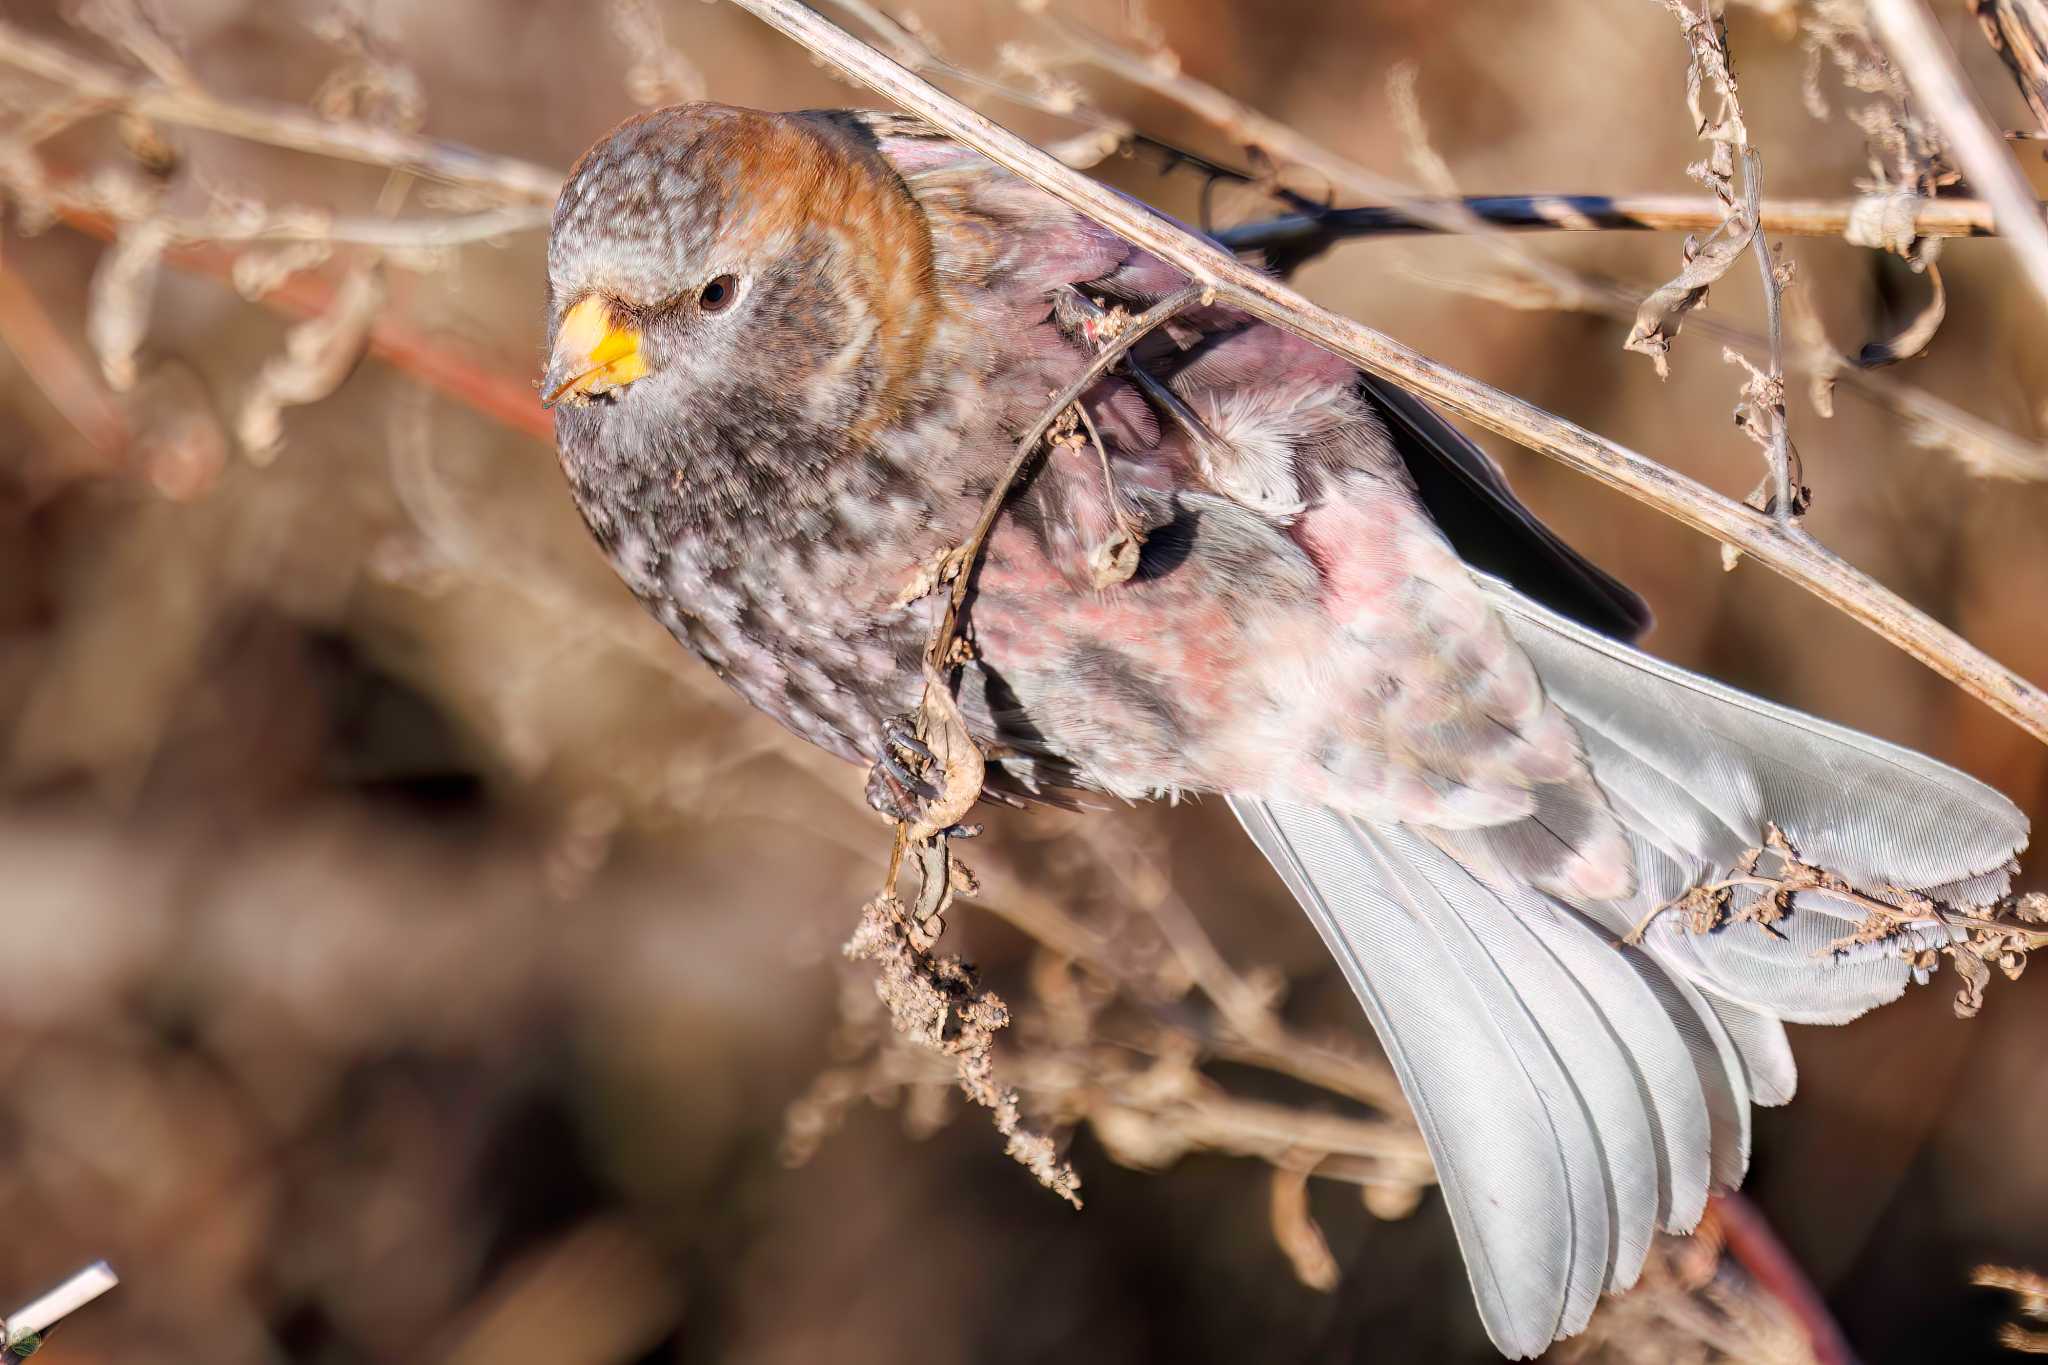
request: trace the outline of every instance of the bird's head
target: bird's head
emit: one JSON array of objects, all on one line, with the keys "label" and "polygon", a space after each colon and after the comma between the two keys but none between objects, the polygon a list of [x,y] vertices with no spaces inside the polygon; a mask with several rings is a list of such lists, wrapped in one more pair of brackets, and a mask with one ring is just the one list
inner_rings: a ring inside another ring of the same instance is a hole
[{"label": "bird's head", "polygon": [[798,459],[827,431],[841,443],[895,417],[918,389],[937,304],[929,226],[900,178],[853,124],[826,116],[765,113],[707,103],[664,108],[627,121],[583,155],[558,198],[549,244],[550,360],[542,384],[543,399],[557,407],[562,444],[633,445],[746,457],[750,449]]}]

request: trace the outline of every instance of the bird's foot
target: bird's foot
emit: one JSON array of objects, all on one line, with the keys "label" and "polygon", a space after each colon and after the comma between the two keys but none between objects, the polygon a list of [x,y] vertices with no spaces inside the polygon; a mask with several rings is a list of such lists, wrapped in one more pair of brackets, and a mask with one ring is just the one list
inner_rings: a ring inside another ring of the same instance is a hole
[{"label": "bird's foot", "polygon": [[[868,804],[889,820],[911,825],[919,825],[941,795],[946,775],[944,766],[929,747],[917,737],[914,717],[899,714],[884,721],[882,753],[869,769],[865,793]],[[980,825],[956,824],[943,831],[948,838],[969,838],[981,832]]]}]

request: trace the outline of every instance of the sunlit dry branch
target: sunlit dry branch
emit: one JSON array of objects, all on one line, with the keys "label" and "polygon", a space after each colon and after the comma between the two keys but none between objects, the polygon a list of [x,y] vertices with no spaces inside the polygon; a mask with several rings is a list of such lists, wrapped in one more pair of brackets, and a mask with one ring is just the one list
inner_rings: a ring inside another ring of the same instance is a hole
[{"label": "sunlit dry branch", "polygon": [[2048,7],[2039,0],[1970,0],[1971,9],[1977,16],[1987,38],[2009,68],[2020,91],[2044,134],[2048,134]]},{"label": "sunlit dry branch", "polygon": [[[1974,1284],[2004,1291],[2015,1298],[2017,1314],[2031,1322],[2048,1323],[2048,1278],[2031,1270],[1991,1265],[1978,1267],[1971,1277]],[[2007,1349],[2023,1354],[2048,1355],[2048,1330],[2029,1326],[2022,1322],[2008,1322],[2000,1326],[1999,1343]]]},{"label": "sunlit dry branch", "polygon": [[[510,161],[513,174],[489,179],[500,159],[445,143],[400,142],[406,156],[382,164],[469,173],[472,190],[493,186],[508,202],[467,212],[406,219],[336,215],[327,210],[219,197],[204,215],[173,215],[154,210],[139,186],[119,178],[84,178],[43,167],[29,154],[37,143],[66,126],[118,107],[103,97],[120,75],[54,44],[32,41],[12,47],[0,43],[0,63],[18,53],[25,69],[68,90],[0,144],[0,180],[28,221],[61,216],[75,226],[152,220],[151,231],[176,244],[198,246],[273,241],[302,245],[307,253],[277,261],[312,265],[328,247],[355,245],[377,249],[401,268],[433,268],[444,251],[546,226],[557,171]],[[1705,229],[1722,219],[1712,200],[1667,196],[1489,195],[1435,207],[1391,181],[1340,160],[1179,71],[1166,53],[1149,60],[1091,33],[1086,55],[1119,73],[1169,71],[1174,78],[1156,87],[1239,134],[1271,135],[1278,147],[1254,140],[1255,149],[1309,166],[1330,183],[1371,198],[1383,191],[1394,205],[1291,216],[1224,232],[1239,248],[1311,253],[1328,237],[1414,228],[1468,232],[1478,227]],[[1789,235],[1842,235],[1867,245],[1903,246],[1990,228],[1988,210],[1975,201],[1931,199],[1888,191],[1850,202],[1765,201],[1760,212],[1766,230]],[[1949,451],[1974,471],[1993,477],[2039,478],[2048,458],[2037,446],[1913,387],[1864,382],[1851,358],[1837,354],[1816,372],[1797,350],[1792,361],[1906,417],[1916,444]],[[916,68],[970,81],[1037,108],[1094,122],[1097,130],[1055,145],[1054,152],[1073,166],[1093,165],[1131,134],[1124,124],[1082,107],[1070,86],[1056,100],[984,78],[933,57],[925,38],[868,5],[852,9]],[[545,436],[550,424],[515,391],[498,400],[490,377],[404,343],[402,334],[387,352],[373,335],[372,354],[403,355],[424,365],[428,381],[512,427]],[[1639,298],[1618,305],[1616,287],[1521,253],[1511,297],[1542,298],[1544,306],[1634,312]],[[345,120],[321,123],[319,132],[292,125],[281,144],[373,163],[390,142],[387,129],[353,135]],[[230,111],[211,120],[260,137],[276,108],[208,97],[209,105]],[[1765,344],[1705,318],[1693,324],[1760,357]],[[628,4],[619,21],[630,28],[638,11]],[[169,263],[189,269],[195,259],[172,254]],[[386,314],[378,329],[402,333]],[[545,198],[532,192],[543,179],[551,186]],[[1528,273],[1540,267],[1549,289]]]},{"label": "sunlit dry branch", "polygon": [[[844,70],[882,90],[1011,170],[1026,176],[1126,237],[1186,271],[1203,300],[1224,300],[1347,355],[1374,372],[1408,382],[1420,391],[1521,439],[1553,454],[1563,445],[1536,430],[1557,420],[1487,390],[1480,402],[1459,403],[1458,399],[1480,387],[1443,372],[1372,333],[1323,314],[1278,285],[1135,207],[1070,174],[1053,158],[1016,139],[809,12],[783,0],[739,0],[745,6]],[[1305,1283],[1320,1284],[1329,1280],[1327,1255],[1317,1255],[1321,1240],[1303,1206],[1301,1177],[1320,1163],[1297,1142],[1278,1152],[1259,1153],[1276,1169],[1272,1215],[1275,1235]],[[1773,370],[1757,377],[1751,399],[1753,413],[1775,412],[1777,420],[1772,438],[1782,518],[1771,526],[1780,541],[1766,544],[1776,554],[1792,548],[1813,549],[1823,562],[1839,566],[1792,528],[1791,454],[1783,439],[1782,369],[1778,363],[1776,292],[1782,282],[1765,252],[1758,255],[1772,304]],[[919,832],[939,854],[938,863],[924,863],[925,901],[940,909],[959,878],[945,856],[944,825],[964,814],[964,807],[927,820]],[[979,544],[976,535],[956,552],[954,608],[934,633],[931,666],[942,670],[954,661],[950,645],[956,610],[970,588]],[[1031,455],[1042,432],[1066,408],[1070,395],[1057,396],[1019,451],[1019,462]],[[1746,157],[1746,194],[1751,234],[1758,215],[1758,168],[1752,152]],[[1666,472],[1646,499],[1668,511],[1689,499],[1667,497],[1674,483]],[[1118,1120],[1094,1116],[1095,1128],[1112,1151],[1119,1151]],[[799,1130],[813,1135],[823,1122],[816,1107],[800,1107]],[[947,693],[938,675],[928,669],[926,721],[932,720],[931,696]],[[943,963],[933,970],[907,956],[905,968],[915,976],[944,976]],[[827,1088],[842,1097],[864,1087],[843,1076]],[[1145,1163],[1147,1147],[1122,1145],[1123,1159]],[[1297,1136],[1307,1126],[1299,1115],[1288,1118],[1286,1132]],[[1159,1115],[1154,1113],[1141,1130],[1156,1143]],[[1885,612],[1910,621],[1912,609],[1886,603]],[[1070,1034],[1085,1037],[1100,1030],[1099,1018]],[[912,916],[900,911],[890,918],[911,933]],[[1024,1058],[1012,1058],[1011,1075],[1025,1075]],[[997,485],[990,506],[999,506],[1008,481]],[[938,718],[947,729],[959,724],[955,714]],[[1171,299],[1158,312],[1186,306],[1183,300]],[[1166,1150],[1176,1155],[1187,1146],[1167,1140]],[[965,790],[979,788],[978,765]],[[1595,441],[1574,429],[1571,436],[1584,443]],[[1639,495],[1654,486],[1646,479],[1637,484]],[[1626,458],[1631,454],[1612,447],[1609,455]],[[2037,715],[2029,727],[2042,734]],[[898,853],[904,848],[904,835],[898,832]],[[884,997],[891,995],[885,972]],[[1911,630],[1932,625],[1921,620]],[[925,1030],[910,1029],[913,1039]]]},{"label": "sunlit dry branch", "polygon": [[[1587,232],[1624,230],[1709,231],[1726,219],[1723,205],[1698,196],[1654,194],[1592,195],[1538,194],[1465,196],[1454,205],[1493,228],[1544,231]],[[1439,218],[1413,216],[1399,207],[1368,206],[1283,215],[1219,229],[1215,236],[1235,250],[1304,249],[1316,243],[1362,237],[1450,231]],[[1861,230],[1859,224],[1868,213],[1867,201],[1774,199],[1761,202],[1758,220],[1765,231],[1782,236],[1841,238]],[[1995,233],[1988,206],[1979,200],[1942,198],[1901,201],[1886,231],[1916,238],[1991,236]],[[1414,200],[1447,210],[1455,207],[1449,200]]]},{"label": "sunlit dry branch", "polygon": [[[1759,368],[1731,349],[1725,357],[1750,373],[1734,415],[1737,426],[1765,452],[1767,473],[1747,503],[1775,517],[1781,529],[1792,532],[1810,497],[1790,435],[1785,402],[1782,291],[1791,267],[1781,276],[1762,225],[1763,168],[1761,157],[1751,143],[1727,49],[1725,25],[1709,4],[1696,12],[1686,0],[1662,0],[1678,19],[1688,47],[1686,97],[1696,135],[1709,146],[1708,157],[1687,169],[1725,207],[1726,217],[1703,239],[1687,237],[1681,273],[1644,300],[1624,346],[1650,355],[1661,377],[1668,377],[1667,353],[1685,315],[1705,304],[1710,285],[1721,278],[1746,251],[1757,261],[1765,303],[1767,368]],[[1723,567],[1734,568],[1735,547],[1723,547]],[[1742,173],[1739,198],[1734,178],[1738,162]],[[1711,94],[1715,112],[1707,114],[1703,102]]]},{"label": "sunlit dry branch", "polygon": [[[1476,228],[1532,226],[1535,219],[1607,226],[1613,218],[1599,206],[1623,201],[1622,215],[1641,211],[1645,225],[1693,231],[1711,230],[1725,219],[1726,207],[1711,199],[1584,201],[1555,196],[1487,197],[1462,201],[1465,213],[1409,212],[1429,201],[1343,159],[1182,71],[1172,53],[1156,48],[1148,55],[1085,29],[1068,29],[1082,38],[1081,55],[1101,68],[1182,103],[1231,137],[1286,165],[1297,165],[1364,198],[1387,197],[1393,207],[1307,212],[1222,233],[1222,239],[1243,250],[1256,245],[1278,259],[1300,259],[1344,235],[1347,216],[1369,235],[1388,225],[1419,224],[1436,231],[1471,232]],[[1791,235],[1839,235],[1855,244],[1897,252],[1917,267],[1949,231],[1941,216],[1975,202],[1932,198],[1954,175],[1941,163],[1939,141],[1905,105],[1905,88],[1866,34],[1860,6],[1831,0],[1810,12],[1775,9],[1792,31],[1804,24],[1813,65],[1831,59],[1854,90],[1876,98],[1853,116],[1873,142],[1872,175],[1861,198],[1848,204],[1815,206],[1763,202],[1757,213],[1766,230]],[[1989,478],[2048,479],[2048,450],[1912,385],[1870,379],[1863,363],[1808,335],[1787,359],[1827,396],[1838,383],[1906,420],[1913,445],[1947,452],[1972,472]],[[1491,245],[1505,263],[1498,279],[1456,281],[1425,275],[1424,281],[1515,306],[1593,311],[1631,321],[1642,306],[1644,293],[1572,271],[1496,239]],[[1710,318],[1693,318],[1695,328],[1754,357],[1767,357],[1770,340]],[[1883,349],[1893,359],[1927,338],[1909,330]],[[1827,116],[1815,71],[1808,72],[1808,104],[1817,118]],[[1923,209],[1936,215],[1925,232],[1918,221]]]},{"label": "sunlit dry branch", "polygon": [[196,85],[165,85],[160,81],[139,79],[36,36],[14,24],[0,21],[0,66],[61,88],[90,108],[128,112],[153,121],[217,133],[287,149],[395,170],[514,201],[551,205],[562,178],[554,171],[521,160],[441,143],[417,135],[360,122],[330,120],[293,107],[219,99]]},{"label": "sunlit dry branch", "polygon": [[76,1272],[61,1284],[11,1312],[0,1327],[0,1365],[19,1365],[38,1351],[51,1331],[69,1316],[118,1286],[118,1278],[106,1261],[98,1261]]},{"label": "sunlit dry branch", "polygon": [[2048,228],[2031,189],[2013,159],[2012,152],[1985,117],[1965,83],[1953,51],[1920,0],[1867,0],[1871,24],[1947,139],[1976,191],[1992,204],[2001,232],[2011,240],[2013,249],[2036,293],[2048,303]]}]

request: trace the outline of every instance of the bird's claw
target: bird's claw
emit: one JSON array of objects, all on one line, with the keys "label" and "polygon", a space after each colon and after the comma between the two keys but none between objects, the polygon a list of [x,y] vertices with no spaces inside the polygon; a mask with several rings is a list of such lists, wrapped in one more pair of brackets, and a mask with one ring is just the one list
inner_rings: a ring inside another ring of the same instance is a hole
[{"label": "bird's claw", "polygon": [[939,789],[915,775],[893,752],[886,751],[875,765],[897,784],[913,795],[925,801],[935,800],[940,794]]},{"label": "bird's claw", "polygon": [[[882,724],[882,751],[869,770],[866,794],[869,805],[890,820],[913,825],[919,823],[933,802],[941,798],[946,769],[929,746],[916,735],[914,718],[900,715],[890,717]],[[955,825],[945,832],[948,837],[970,837],[981,832],[980,826]]]}]

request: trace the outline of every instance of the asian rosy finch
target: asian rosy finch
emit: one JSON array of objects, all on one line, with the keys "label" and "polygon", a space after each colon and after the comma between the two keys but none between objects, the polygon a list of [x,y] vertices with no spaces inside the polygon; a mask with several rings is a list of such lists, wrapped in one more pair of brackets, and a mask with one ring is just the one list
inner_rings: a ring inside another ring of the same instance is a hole
[{"label": "asian rosy finch", "polygon": [[[1624,643],[1646,620],[1636,598],[1554,539],[1515,499],[1486,457],[1420,404],[1296,338],[1222,307],[1193,305],[1083,396],[1092,442],[1048,451],[995,525],[977,581],[960,701],[998,793],[1223,794],[1318,926],[1377,1029],[1433,1153],[1486,1327],[1503,1352],[1529,1356],[1584,1325],[1601,1292],[1635,1280],[1654,1230],[1692,1227],[1711,1187],[1738,1183],[1748,1161],[1750,1106],[1788,1100],[1795,1074],[1782,1022],[1840,1023],[1900,994],[1911,969],[1902,949],[1949,941],[1931,917],[1878,944],[1826,951],[1864,912],[1819,890],[1800,893],[1779,923],[1692,933],[1657,910],[1773,839],[1862,888],[1985,901],[2003,892],[2027,825],[1999,794],[1927,758],[1743,695],[1645,656]],[[584,155],[559,199],[550,246],[551,368],[560,454],[577,504],[620,575],[654,614],[744,697],[808,740],[871,768],[870,796],[887,809],[915,799],[919,781],[889,722],[917,705],[932,602],[901,602],[907,582],[963,540],[1022,432],[1087,364],[1102,330],[1186,286],[1183,276],[915,120],[861,112],[774,114],[694,104],[634,118]],[[1116,569],[1118,537],[1143,549]]]}]

